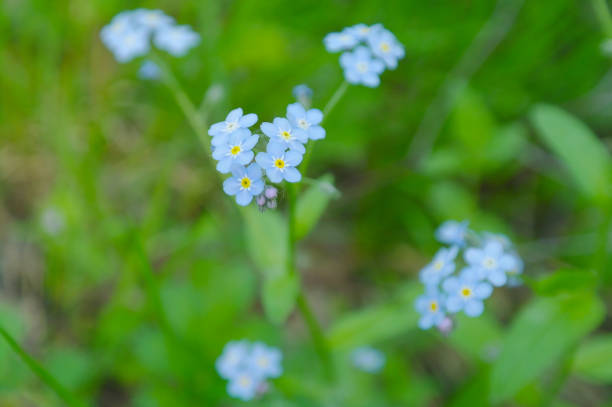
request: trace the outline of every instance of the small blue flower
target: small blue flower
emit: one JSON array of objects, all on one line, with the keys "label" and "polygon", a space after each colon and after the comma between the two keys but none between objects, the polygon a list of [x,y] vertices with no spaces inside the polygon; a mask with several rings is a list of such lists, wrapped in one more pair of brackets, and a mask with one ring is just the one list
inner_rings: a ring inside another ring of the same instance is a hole
[{"label": "small blue flower", "polygon": [[305,84],[299,84],[294,87],[292,91],[292,94],[296,100],[297,100],[301,103],[302,100],[310,100],[312,97],[313,93],[312,89]]},{"label": "small blue flower", "polygon": [[359,40],[355,36],[350,28],[346,28],[341,32],[333,32],[326,35],[323,40],[327,51],[332,52],[336,52],[351,49],[358,44]]},{"label": "small blue flower", "polygon": [[271,142],[282,145],[286,148],[288,148],[303,154],[305,152],[305,148],[303,144],[307,142],[308,138],[308,133],[300,127],[293,127],[287,118],[274,118],[273,123],[265,122],[261,123],[261,129],[264,134],[270,138]]},{"label": "small blue flower", "polygon": [[134,23],[147,28],[152,32],[165,27],[170,26],[174,24],[174,19],[166,14],[161,10],[137,9],[132,12],[133,19]]},{"label": "small blue flower", "polygon": [[456,313],[462,310],[467,316],[474,317],[481,315],[484,309],[483,300],[487,298],[491,295],[493,289],[491,285],[481,281],[474,277],[473,273],[466,272],[459,275],[459,277],[452,276],[444,280],[442,284],[442,288],[447,294],[445,305],[446,310],[450,313]]},{"label": "small blue flower", "polygon": [[287,106],[287,117],[290,123],[293,127],[297,127],[305,131],[306,131],[308,138],[312,140],[319,140],[325,138],[326,131],[319,125],[323,118],[323,113],[318,109],[313,109],[307,110],[299,103],[294,103]]},{"label": "small blue flower", "polygon": [[370,373],[378,373],[384,366],[386,362],[386,357],[384,353],[377,349],[365,346],[354,349],[350,356],[354,366],[363,371]]},{"label": "small blue flower", "polygon": [[284,180],[292,183],[301,181],[301,174],[295,167],[301,163],[303,157],[302,154],[293,150],[286,151],[285,147],[282,144],[270,142],[267,147],[267,152],[261,152],[257,154],[256,161],[266,172],[267,177],[274,183],[278,183]]},{"label": "small blue flower", "polygon": [[138,72],[140,78],[150,80],[159,79],[161,72],[159,66],[154,62],[150,60],[145,60],[141,66]]},{"label": "small blue flower", "polygon": [[450,248],[440,248],[431,262],[420,271],[420,280],[427,286],[437,285],[441,280],[454,272],[455,268],[455,259],[458,253],[458,247],[454,246]]},{"label": "small blue flower", "polygon": [[421,329],[428,329],[441,323],[446,316],[445,311],[445,298],[435,289],[426,289],[426,293],[418,297],[415,302],[415,308],[419,314],[421,314],[418,324]]},{"label": "small blue flower", "polygon": [[377,24],[370,26],[365,24],[361,23],[353,26],[349,28],[354,37],[361,41],[366,41],[368,38],[379,30],[383,28],[381,24]]},{"label": "small blue flower", "polygon": [[229,113],[224,121],[213,124],[208,130],[208,134],[214,137],[211,142],[213,146],[217,146],[228,143],[229,135],[235,131],[241,128],[247,129],[256,123],[258,118],[256,114],[249,114],[243,115],[243,108],[236,108]]},{"label": "small blue flower", "polygon": [[154,43],[158,48],[166,51],[172,55],[179,57],[185,55],[189,50],[197,45],[200,41],[200,35],[192,30],[191,26],[185,25],[179,25],[175,26],[169,26],[161,27],[156,33],[154,37]]},{"label": "small blue flower", "polygon": [[513,257],[505,253],[502,244],[497,241],[489,241],[481,248],[468,248],[464,253],[464,258],[467,264],[476,271],[480,273],[480,277],[489,281],[495,286],[501,286],[505,284],[507,280],[506,272],[513,268],[515,261]]},{"label": "small blue flower", "polygon": [[118,62],[123,63],[128,62],[133,59],[148,54],[150,47],[147,29],[138,27],[131,27],[122,33],[121,37],[114,38],[107,43],[107,46],[113,54]]},{"label": "small blue flower", "polygon": [[239,205],[244,206],[248,205],[252,200],[254,196],[260,195],[264,188],[264,183],[262,179],[262,174],[260,166],[256,163],[252,163],[250,166],[245,168],[244,166],[236,165],[232,168],[232,177],[225,180],[223,184],[223,188],[225,193],[231,196],[236,196],[236,201]]},{"label": "small blue flower", "polygon": [[237,163],[244,166],[250,163],[254,156],[252,149],[257,144],[259,137],[258,135],[252,135],[249,129],[241,128],[229,135],[228,138],[227,143],[217,146],[212,154],[214,159],[219,161],[216,168],[220,173],[225,174],[231,171],[232,166]]},{"label": "small blue flower", "polygon": [[450,220],[445,222],[439,226],[435,233],[436,239],[440,242],[446,244],[452,245],[456,245],[462,247],[465,245],[465,240],[468,229],[469,221],[457,222],[459,221]]},{"label": "small blue flower", "polygon": [[362,84],[369,87],[376,87],[379,85],[380,81],[379,75],[384,71],[384,64],[379,60],[373,58],[370,50],[365,47],[361,46],[356,48],[353,52],[346,52],[341,55],[340,59],[340,63],[344,70],[344,76],[349,83],[356,84]]},{"label": "small blue flower", "polygon": [[230,378],[227,387],[227,391],[230,396],[246,401],[252,400],[256,395],[262,383],[262,378],[249,371],[243,371]]},{"label": "small blue flower", "polygon": [[125,36],[134,28],[134,24],[131,11],[125,11],[118,14],[112,19],[110,23],[103,27],[100,32],[100,38],[109,50],[113,50],[122,43]]},{"label": "small blue flower", "polygon": [[495,241],[499,243],[503,246],[504,249],[508,249],[512,247],[513,246],[511,241],[506,235],[502,234],[486,232],[484,232],[483,235],[484,242],[485,244],[490,241]]},{"label": "small blue flower", "polygon": [[243,370],[250,350],[249,342],[242,340],[240,341],[231,341],[226,344],[221,355],[217,359],[215,365],[216,369],[220,376],[226,379],[230,379],[234,377]]},{"label": "small blue flower", "polygon": [[402,45],[391,32],[385,29],[377,29],[372,35],[368,36],[367,41],[374,55],[383,60],[388,68],[393,69],[397,68],[397,62],[405,56],[405,52]]},{"label": "small blue flower", "polygon": [[283,370],[281,364],[282,358],[282,354],[280,350],[276,348],[267,346],[260,342],[254,343],[247,363],[248,365],[248,370],[257,377],[274,378],[281,376]]}]

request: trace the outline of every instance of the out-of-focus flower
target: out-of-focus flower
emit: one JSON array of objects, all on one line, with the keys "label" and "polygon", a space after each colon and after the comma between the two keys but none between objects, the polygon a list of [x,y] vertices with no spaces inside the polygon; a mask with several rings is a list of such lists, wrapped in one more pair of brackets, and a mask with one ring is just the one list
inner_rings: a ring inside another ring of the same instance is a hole
[{"label": "out-of-focus flower", "polygon": [[293,150],[286,151],[284,146],[276,143],[270,142],[267,147],[267,151],[258,153],[256,157],[256,161],[266,172],[267,177],[274,183],[278,183],[284,180],[292,183],[301,181],[301,174],[295,167],[301,163],[303,157],[301,153]]},{"label": "out-of-focus flower", "polygon": [[371,347],[360,347],[353,350],[351,354],[351,358],[354,366],[363,371],[370,373],[378,373],[384,366],[386,362],[385,354],[379,350]]},{"label": "out-of-focus flower", "polygon": [[513,257],[505,253],[502,244],[497,241],[489,241],[481,248],[467,248],[464,254],[465,260],[469,266],[477,272],[481,272],[479,277],[489,281],[496,286],[501,286],[505,284],[507,280],[506,272],[515,265],[515,261]]},{"label": "out-of-focus flower", "polygon": [[435,234],[437,240],[442,243],[452,245],[456,245],[461,247],[465,245],[466,236],[468,229],[469,221],[464,221],[460,222],[453,220],[448,220],[441,224],[436,231]]},{"label": "out-of-focus flower", "polygon": [[138,72],[140,78],[150,80],[159,79],[161,72],[159,66],[154,62],[150,60],[145,60],[141,66]]},{"label": "out-of-focus flower", "polygon": [[229,379],[237,375],[240,371],[244,369],[244,363],[250,351],[250,345],[247,341],[244,340],[240,341],[231,341],[226,344],[221,355],[216,361],[215,367],[220,376],[226,379]]},{"label": "out-of-focus flower", "polygon": [[359,42],[358,38],[354,35],[352,30],[350,28],[346,28],[341,32],[333,32],[326,35],[323,40],[327,51],[332,52],[337,52],[350,49],[357,45]]},{"label": "out-of-focus flower", "polygon": [[304,129],[297,127],[293,127],[287,118],[274,118],[273,123],[265,122],[261,123],[261,129],[264,134],[270,138],[271,143],[279,144],[285,148],[293,150],[302,154],[305,152],[305,148],[303,144],[308,140],[308,134]]},{"label": "out-of-focus flower", "polygon": [[361,23],[353,26],[349,28],[354,37],[361,41],[367,41],[368,37],[375,33],[379,30],[383,28],[382,24],[375,24],[371,26]]},{"label": "out-of-focus flower", "polygon": [[484,309],[483,300],[489,297],[492,292],[492,285],[475,279],[471,274],[465,273],[457,277],[453,276],[448,278],[443,281],[442,286],[447,295],[445,304],[446,310],[450,313],[456,313],[462,310],[467,316],[474,317],[481,315]]},{"label": "out-of-focus flower", "polygon": [[248,361],[249,370],[255,375],[268,378],[274,378],[279,377],[282,373],[282,355],[279,349],[267,346],[259,341],[253,344]]},{"label": "out-of-focus flower", "polygon": [[223,184],[223,188],[225,193],[231,196],[236,196],[236,202],[242,206],[246,206],[252,201],[253,197],[258,195],[263,191],[264,185],[260,166],[256,163],[252,163],[248,168],[240,165],[235,165],[232,169],[232,177],[225,180]]},{"label": "out-of-focus flower", "polygon": [[405,56],[405,52],[403,47],[392,33],[384,28],[376,29],[371,35],[367,36],[367,41],[374,55],[383,60],[386,66],[390,69],[395,69],[397,66],[397,62]]},{"label": "out-of-focus flower", "polygon": [[243,115],[243,108],[237,108],[231,111],[230,111],[225,120],[214,124],[209,129],[207,133],[213,137],[211,142],[213,146],[221,145],[227,143],[230,134],[241,128],[247,129],[257,122],[257,115],[252,113],[250,114]]},{"label": "out-of-focus flower", "polygon": [[234,164],[246,165],[250,163],[254,156],[252,149],[257,144],[259,137],[258,135],[252,135],[250,130],[245,128],[241,128],[229,135],[226,143],[215,147],[213,154],[213,158],[218,160],[217,169],[220,173],[224,174],[228,173]]},{"label": "out-of-focus flower", "polygon": [[250,371],[242,371],[230,379],[227,386],[227,391],[230,396],[246,401],[252,400],[256,395],[261,382],[261,377],[254,374]]},{"label": "out-of-focus flower", "polygon": [[325,129],[319,125],[323,119],[323,113],[318,109],[313,109],[307,110],[299,103],[294,103],[287,106],[287,118],[292,126],[300,128],[306,132],[309,139],[318,140],[325,138]]},{"label": "out-of-focus flower", "polygon": [[380,83],[379,75],[384,71],[384,64],[380,60],[373,58],[371,51],[365,47],[358,47],[352,52],[346,52],[341,55],[340,59],[340,63],[344,71],[345,79],[352,84],[362,84],[369,87],[377,87]]},{"label": "out-of-focus flower", "polygon": [[166,14],[160,10],[138,9],[133,11],[133,19],[135,24],[148,28],[152,32],[165,27],[170,26],[174,24],[174,19]]},{"label": "out-of-focus flower", "polygon": [[313,93],[312,89],[305,84],[301,84],[293,87],[292,93],[295,99],[306,108],[309,108],[311,105]]},{"label": "out-of-focus flower", "polygon": [[173,55],[178,57],[183,56],[192,48],[199,44],[200,40],[200,35],[194,31],[189,25],[180,25],[178,26],[167,26],[157,31],[154,37],[154,44],[160,49],[164,50]]},{"label": "out-of-focus flower", "polygon": [[415,308],[421,316],[418,322],[418,324],[421,329],[428,329],[441,323],[444,319],[446,315],[445,312],[445,298],[435,289],[429,288],[426,293],[418,297],[415,302]]},{"label": "out-of-focus flower", "polygon": [[454,272],[455,268],[455,259],[458,253],[458,247],[454,246],[450,248],[442,248],[438,250],[432,261],[420,271],[420,280],[427,286],[437,285],[441,280]]}]

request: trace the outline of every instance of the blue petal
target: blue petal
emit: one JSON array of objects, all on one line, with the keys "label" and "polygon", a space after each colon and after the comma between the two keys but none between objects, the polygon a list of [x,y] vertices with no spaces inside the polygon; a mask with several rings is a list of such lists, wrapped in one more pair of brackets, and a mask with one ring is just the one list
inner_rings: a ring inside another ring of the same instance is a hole
[{"label": "blue petal", "polygon": [[252,195],[246,190],[240,190],[236,195],[236,201],[239,205],[244,206],[248,205],[251,201],[252,199]]},{"label": "blue petal", "polygon": [[325,138],[326,132],[321,126],[313,126],[308,129],[308,134],[310,139],[315,140],[319,140]]},{"label": "blue petal", "polygon": [[275,167],[269,167],[267,168],[266,169],[266,174],[270,180],[271,181],[275,183],[280,183],[283,179],[283,175],[279,169]]},{"label": "blue petal", "polygon": [[226,118],[226,122],[238,122],[241,117],[242,117],[243,113],[243,112],[242,108],[237,108],[231,111],[230,111]]},{"label": "blue petal", "polygon": [[469,300],[465,305],[464,310],[465,314],[471,317],[476,317],[482,314],[484,307],[482,301],[476,300]]},{"label": "blue petal", "polygon": [[262,175],[261,166],[257,163],[253,163],[247,167],[247,174],[252,181],[255,181],[261,179]]},{"label": "blue petal", "polygon": [[237,159],[240,164],[245,165],[246,165],[251,162],[254,156],[254,155],[253,151],[244,151],[238,155]]},{"label": "blue petal", "polygon": [[306,118],[306,112],[303,106],[299,103],[294,103],[287,106],[287,117],[291,120],[296,121],[301,118]]},{"label": "blue petal", "polygon": [[366,73],[362,76],[362,80],[363,84],[369,87],[377,87],[380,83],[380,79],[376,74],[372,73]]},{"label": "blue petal", "polygon": [[240,189],[240,183],[238,179],[233,177],[226,179],[223,183],[223,189],[226,194],[231,195],[235,195]]},{"label": "blue petal", "polygon": [[278,131],[278,129],[274,124],[267,122],[263,122],[260,126],[261,129],[264,134],[269,137],[273,137],[277,135]]},{"label": "blue petal", "polygon": [[250,188],[250,193],[253,195],[258,195],[262,193],[264,188],[264,182],[260,179],[257,180],[252,182],[252,184]]},{"label": "blue petal", "polygon": [[463,300],[458,296],[450,296],[446,301],[445,305],[447,310],[452,313],[455,313],[461,310],[463,306]]},{"label": "blue petal", "polygon": [[294,150],[289,150],[285,155],[285,159],[286,163],[290,166],[295,167],[300,164],[303,158],[303,155],[299,153]]},{"label": "blue petal", "polygon": [[499,270],[493,270],[489,272],[488,276],[488,280],[495,286],[503,286],[507,281],[507,277],[504,271]]},{"label": "blue petal", "polygon": [[258,118],[256,114],[252,113],[250,114],[244,115],[244,116],[240,118],[239,123],[240,126],[244,128],[250,127],[256,123]]},{"label": "blue petal", "polygon": [[242,148],[245,150],[251,150],[257,143],[259,139],[259,136],[257,135],[252,135],[245,139],[245,140],[243,143]]},{"label": "blue petal", "polygon": [[301,179],[301,175],[299,171],[295,168],[286,168],[285,171],[284,178],[289,182],[299,182]]},{"label": "blue petal", "polygon": [[268,153],[263,152],[259,152],[256,157],[256,163],[260,165],[263,168],[268,168],[273,166],[273,160]]},{"label": "blue petal", "polygon": [[220,173],[224,174],[229,173],[232,166],[234,162],[233,158],[229,157],[227,157],[218,162],[216,168]]},{"label": "blue petal", "polygon": [[270,155],[274,157],[278,157],[280,156],[286,151],[287,147],[286,143],[283,143],[275,141],[272,141],[268,143],[267,147],[267,151]]},{"label": "blue petal", "polygon": [[310,109],[306,114],[306,118],[307,120],[310,125],[317,125],[321,122],[323,118],[323,114],[321,110],[317,109]]}]

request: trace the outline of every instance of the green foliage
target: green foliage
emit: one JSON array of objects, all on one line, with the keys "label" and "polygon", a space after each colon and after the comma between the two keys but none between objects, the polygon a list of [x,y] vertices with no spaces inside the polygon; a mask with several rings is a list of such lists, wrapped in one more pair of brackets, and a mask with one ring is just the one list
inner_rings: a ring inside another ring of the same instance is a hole
[{"label": "green foliage", "polygon": [[312,183],[300,196],[296,204],[296,238],[299,240],[305,237],[315,226],[325,210],[329,202],[332,197],[337,197],[338,193],[333,184],[333,177],[330,175],[325,175]]},{"label": "green foliage", "polygon": [[573,372],[588,380],[598,383],[604,383],[608,384],[612,383],[612,365],[610,362],[612,359],[612,334],[606,334],[593,337],[584,342],[577,350],[574,357]]}]

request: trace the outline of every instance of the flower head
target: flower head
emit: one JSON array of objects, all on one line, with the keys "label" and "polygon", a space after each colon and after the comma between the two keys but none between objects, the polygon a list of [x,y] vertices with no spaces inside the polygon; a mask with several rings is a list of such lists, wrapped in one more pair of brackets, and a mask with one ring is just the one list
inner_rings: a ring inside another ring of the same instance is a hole
[{"label": "flower head", "polygon": [[305,131],[309,139],[318,140],[325,138],[325,129],[319,125],[323,118],[323,113],[318,109],[313,109],[307,110],[299,103],[294,103],[287,106],[287,117],[291,125],[295,128],[299,128]]},{"label": "flower head", "polygon": [[160,76],[160,69],[158,65],[154,62],[150,60],[145,60],[141,66],[138,72],[140,78],[150,80],[158,79]]},{"label": "flower head", "polygon": [[349,28],[345,28],[342,32],[333,32],[326,35],[323,40],[327,51],[332,52],[337,52],[345,50],[351,49],[359,43],[359,39],[354,35],[353,31]]},{"label": "flower head", "polygon": [[253,399],[257,394],[259,388],[262,382],[262,378],[250,371],[242,371],[229,379],[227,387],[227,391],[230,396],[246,401]]},{"label": "flower head", "polygon": [[169,26],[174,24],[174,19],[166,14],[160,10],[138,9],[133,11],[133,19],[135,23],[152,31],[155,31],[161,28]]},{"label": "flower head", "polygon": [[475,278],[472,273],[462,273],[457,277],[455,276],[449,277],[443,281],[442,288],[447,294],[445,305],[446,309],[449,313],[456,313],[462,310],[467,316],[474,317],[481,315],[484,309],[483,300],[489,297],[492,292],[492,285]]},{"label": "flower head", "polygon": [[224,121],[213,124],[209,129],[208,134],[214,137],[211,142],[213,146],[221,145],[227,143],[230,134],[241,128],[247,129],[257,122],[257,115],[252,113],[250,114],[243,115],[243,108],[236,108],[229,113]]},{"label": "flower head", "polygon": [[292,91],[292,94],[296,100],[300,103],[306,108],[310,107],[313,93],[312,89],[305,84],[301,84],[295,86]]},{"label": "flower head", "polygon": [[267,151],[258,153],[256,157],[256,161],[266,172],[267,177],[274,183],[278,183],[285,179],[288,182],[299,182],[301,179],[301,174],[295,167],[301,163],[303,157],[302,153],[292,150],[286,151],[285,146],[279,143],[270,142],[267,147]]},{"label": "flower head", "polygon": [[134,27],[133,17],[131,11],[125,11],[118,14],[112,19],[110,23],[103,27],[100,32],[100,37],[103,43],[112,51],[122,43],[124,38]]},{"label": "flower head", "polygon": [[460,222],[452,220],[448,220],[441,224],[438,228],[435,233],[436,238],[439,242],[451,245],[456,245],[461,247],[465,246],[465,240],[468,229],[469,221]]},{"label": "flower head", "polygon": [[272,347],[270,347],[260,342],[253,343],[252,349],[247,362],[249,371],[255,375],[268,378],[274,378],[279,377],[282,373],[282,368],[281,363],[282,359],[282,355],[279,349]]},{"label": "flower head", "polygon": [[383,28],[381,24],[375,24],[371,26],[361,23],[353,26],[349,28],[354,37],[361,41],[365,41],[372,35]]},{"label": "flower head", "polygon": [[355,348],[351,354],[353,365],[359,369],[369,373],[378,373],[384,366],[386,362],[385,354],[379,350],[371,347],[364,346],[364,347]]},{"label": "flower head", "polygon": [[380,60],[373,58],[372,53],[368,48],[361,46],[356,48],[353,52],[346,52],[341,55],[340,59],[340,63],[344,70],[344,76],[349,83],[356,84],[362,84],[369,87],[376,87],[379,85],[380,81],[379,75],[384,71],[384,64]]},{"label": "flower head", "polygon": [[157,31],[154,37],[154,44],[160,49],[164,50],[173,55],[179,57],[185,55],[189,50],[197,45],[200,41],[200,35],[194,31],[189,25],[179,25],[177,26],[167,26],[163,27]]},{"label": "flower head", "polygon": [[454,272],[455,268],[455,259],[458,253],[458,247],[454,246],[450,248],[442,248],[438,250],[432,261],[420,271],[420,280],[427,286],[437,285],[441,280]]},{"label": "flower head", "polygon": [[215,365],[216,369],[220,376],[226,379],[229,379],[237,375],[240,371],[244,369],[244,363],[250,351],[250,346],[248,342],[244,340],[240,341],[231,341],[226,344],[221,355],[216,361]]},{"label": "flower head", "polygon": [[479,273],[479,277],[487,280],[496,286],[503,286],[507,281],[506,272],[515,267],[515,257],[505,253],[503,245],[497,241],[493,240],[485,243],[482,248],[470,248],[466,249],[464,256],[466,263],[477,273]]},{"label": "flower head", "polygon": [[299,127],[293,127],[287,118],[274,118],[273,123],[265,122],[261,124],[261,129],[264,134],[270,138],[271,142],[282,145],[283,147],[291,149],[302,154],[305,152],[305,148],[303,144],[308,140],[308,133],[303,129]]},{"label": "flower head", "polygon": [[121,63],[128,62],[133,59],[145,55],[150,51],[149,36],[148,29],[136,26],[130,25],[125,30],[121,29],[121,33],[116,35],[111,34],[106,37],[110,37],[105,43],[114,56],[117,61]]},{"label": "flower head", "polygon": [[421,314],[418,324],[421,329],[428,329],[434,326],[441,324],[446,316],[445,311],[445,298],[435,289],[429,288],[426,293],[418,297],[415,302],[415,308],[419,314]]},{"label": "flower head", "polygon": [[250,163],[254,156],[252,149],[258,143],[259,135],[252,135],[250,130],[245,128],[240,128],[227,136],[227,143],[216,146],[213,154],[213,158],[218,160],[217,169],[220,173],[224,174],[228,173],[234,164],[246,165]]},{"label": "flower head", "polygon": [[253,197],[259,195],[263,191],[264,185],[260,166],[256,163],[253,163],[247,167],[239,165],[234,165],[232,169],[232,176],[224,181],[223,186],[224,192],[231,196],[236,196],[236,202],[242,206],[246,206],[252,201]]},{"label": "flower head", "polygon": [[379,28],[367,37],[367,42],[375,56],[383,60],[386,66],[390,69],[395,69],[397,66],[397,62],[405,56],[405,52],[402,45],[391,32],[383,28]]}]

